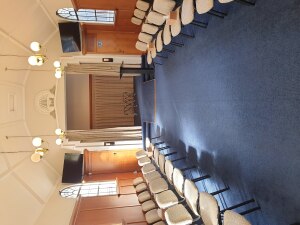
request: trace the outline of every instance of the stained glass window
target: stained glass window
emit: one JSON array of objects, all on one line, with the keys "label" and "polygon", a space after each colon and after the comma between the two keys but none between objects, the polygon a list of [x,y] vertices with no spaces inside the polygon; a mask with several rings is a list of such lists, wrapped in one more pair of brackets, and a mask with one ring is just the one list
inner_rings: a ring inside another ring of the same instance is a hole
[{"label": "stained glass window", "polygon": [[85,197],[99,196],[112,195],[116,195],[117,193],[117,182],[115,181],[104,181],[106,182],[89,183],[81,184],[77,184],[69,186],[60,190],[60,194],[62,197],[69,198],[76,198],[80,196]]},{"label": "stained glass window", "polygon": [[84,9],[80,9],[77,11],[73,8],[62,8],[57,10],[56,14],[60,17],[66,20],[79,22],[96,23],[107,24],[111,24],[111,25],[115,23],[115,11],[111,10],[104,10]]}]

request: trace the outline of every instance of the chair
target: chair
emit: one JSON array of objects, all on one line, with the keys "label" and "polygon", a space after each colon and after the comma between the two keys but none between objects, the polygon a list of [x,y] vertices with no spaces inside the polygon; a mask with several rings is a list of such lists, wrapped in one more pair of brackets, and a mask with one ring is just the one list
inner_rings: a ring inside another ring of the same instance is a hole
[{"label": "chair", "polygon": [[137,151],[136,154],[136,158],[139,159],[143,157],[148,157],[148,153],[144,150],[139,150],[141,151]]},{"label": "chair", "polygon": [[[174,168],[172,162],[169,160],[165,160],[164,169],[165,167],[165,174],[167,179],[170,184],[173,184],[173,172]],[[149,183],[149,186],[150,192],[156,194],[154,193],[152,188],[152,192],[151,190],[151,186],[153,186],[153,184],[157,182],[163,189],[167,190],[168,188],[168,184],[163,177],[158,179],[154,180],[153,181]],[[156,206],[155,202],[152,200],[148,200],[142,204],[142,207],[143,211],[148,211],[155,208]],[[162,191],[157,191],[156,193],[157,193]],[[162,155],[161,158],[163,158]],[[156,189],[158,190],[158,188]]]},{"label": "chair", "polygon": [[162,33],[164,31],[160,30],[157,35],[156,40],[155,44],[156,42],[156,48],[157,52],[161,52],[163,50],[163,46]]},{"label": "chair", "polygon": [[154,47],[150,50],[151,56],[153,59],[156,58],[157,54],[156,49],[156,43],[155,45],[156,39],[153,44]]},{"label": "chair", "polygon": [[162,14],[167,15],[173,10],[176,4],[176,2],[172,0],[154,0],[153,5],[153,10]]},{"label": "chair", "polygon": [[226,188],[224,189],[211,194],[204,192],[200,192],[199,195],[199,213],[204,225],[217,225],[221,224],[221,214],[225,213],[224,214],[224,218],[223,225],[252,225],[242,216],[242,215],[255,211],[261,208],[259,207],[255,207],[240,213],[243,214],[241,215],[230,210],[232,209],[240,207],[250,203],[254,202],[254,199],[249,200],[230,207],[221,211],[220,212],[217,200],[212,196],[218,194],[226,190]]},{"label": "chair", "polygon": [[181,7],[178,7],[176,10],[176,21],[175,21],[170,25],[171,29],[171,33],[173,37],[174,37],[180,34],[181,30],[181,26],[180,11]]},{"label": "chair", "polygon": [[207,27],[207,23],[205,23],[198,21],[194,20],[194,0],[183,0],[183,2],[181,8],[181,21],[183,25],[186,25],[191,24],[202,28],[206,28]]},{"label": "chair", "polygon": [[139,9],[135,9],[134,12],[134,16],[140,19],[144,19],[146,15],[147,14],[143,11]]},{"label": "chair", "polygon": [[173,171],[173,180],[174,188],[176,192],[176,194],[171,190],[167,190],[156,195],[155,196],[155,200],[159,208],[164,209],[179,203],[180,199],[183,200],[184,198],[183,190],[184,182],[184,176],[182,172],[178,169],[176,167]]},{"label": "chair", "polygon": [[138,40],[143,42],[147,44],[151,42],[153,38],[152,35],[146,33],[140,32],[138,36]]},{"label": "chair", "polygon": [[[177,205],[172,206],[165,211],[165,218],[168,225],[179,225],[177,224],[184,225],[191,224],[194,220],[192,215],[189,212],[185,206],[181,204],[177,204]],[[197,219],[199,218],[199,215],[197,207],[198,203],[198,196],[199,196],[197,187],[196,186],[191,180],[187,179],[186,179],[184,183],[184,194],[186,201],[188,207]]]},{"label": "chair", "polygon": [[147,61],[148,65],[151,65],[152,63],[152,58],[149,50],[148,48],[147,55]]},{"label": "chair", "polygon": [[223,225],[250,225],[252,224],[241,215],[231,210],[226,210],[224,214],[224,218]]},{"label": "chair", "polygon": [[157,25],[157,26],[161,26],[165,21],[166,19],[164,15],[154,11],[150,11],[147,16],[146,22]]},{"label": "chair", "polygon": [[143,157],[138,160],[138,164],[139,166],[143,166],[147,164],[150,164],[151,163],[151,159],[148,157]]},{"label": "chair", "polygon": [[136,3],[136,8],[137,8],[143,11],[147,11],[149,9],[150,5],[149,3],[141,0],[138,0]]},{"label": "chair", "polygon": [[245,0],[219,0],[220,3],[229,3],[234,1],[247,5],[254,6],[255,4],[255,2],[253,2]]},{"label": "chair", "polygon": [[168,22],[169,21],[167,21],[164,27],[163,32],[163,41],[164,45],[166,45],[170,44],[172,39],[171,35],[170,26]]},{"label": "chair", "polygon": [[140,26],[142,24],[142,20],[138,18],[133,16],[131,19],[131,22],[136,25]]},{"label": "chair", "polygon": [[143,42],[139,41],[137,41],[135,46],[136,48],[137,49],[141,51],[146,51],[147,49],[147,44]]},{"label": "chair", "polygon": [[196,10],[198,14],[203,14],[208,12],[212,9],[214,4],[213,5],[213,0],[196,0]]},{"label": "chair", "polygon": [[204,225],[217,225],[221,224],[220,217],[220,213],[218,203],[216,199],[210,194],[205,192],[200,192],[199,195],[199,213]]},{"label": "chair", "polygon": [[144,33],[152,34],[152,35],[156,34],[159,29],[157,26],[151,24],[145,23],[144,23],[141,28],[141,31]]}]

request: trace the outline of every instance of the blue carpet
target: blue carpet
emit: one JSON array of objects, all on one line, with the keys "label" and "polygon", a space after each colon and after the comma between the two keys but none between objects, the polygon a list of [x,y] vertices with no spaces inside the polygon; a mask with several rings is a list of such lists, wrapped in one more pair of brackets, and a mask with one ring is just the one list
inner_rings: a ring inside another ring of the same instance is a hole
[{"label": "blue carpet", "polygon": [[155,86],[156,81],[154,80],[143,82],[143,78],[144,77],[140,76],[135,78],[136,87],[135,88],[136,93],[139,106],[139,111],[141,119],[144,122],[155,122],[155,112],[156,108],[155,103]]},{"label": "blue carpet", "polygon": [[[170,145],[185,153],[201,168],[202,172],[212,174],[212,179],[201,185],[209,191],[223,182],[232,188],[219,198],[223,207],[229,206],[252,197],[256,199],[262,210],[246,216],[253,224],[284,225],[300,221],[300,129],[300,0],[258,0],[254,8],[235,3],[226,4],[228,15],[224,20],[203,15],[202,20],[207,20],[209,24],[207,29],[196,29],[196,39],[184,39],[185,46],[176,50],[175,54],[170,54],[163,66],[156,66],[157,109],[156,122],[157,126],[165,136]],[[139,101],[147,98],[148,93],[144,92]],[[143,104],[144,110],[148,110],[147,105]]]}]

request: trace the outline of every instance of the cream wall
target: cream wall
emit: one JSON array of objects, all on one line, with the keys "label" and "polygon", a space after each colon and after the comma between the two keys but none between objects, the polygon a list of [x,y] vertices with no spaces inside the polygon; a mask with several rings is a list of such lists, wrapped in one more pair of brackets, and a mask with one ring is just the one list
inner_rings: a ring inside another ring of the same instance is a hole
[{"label": "cream wall", "polygon": [[90,99],[89,92],[89,75],[66,75],[66,91],[67,95],[66,99],[67,103],[67,130],[86,130],[90,129],[90,114],[89,97]]},{"label": "cream wall", "polygon": [[65,225],[63,224],[68,225],[73,212],[73,209],[76,202],[76,199],[68,199],[60,197],[59,192],[62,188],[66,186],[67,185],[58,184],[55,190],[49,200],[47,204],[44,208],[42,212],[36,222],[35,225]]}]

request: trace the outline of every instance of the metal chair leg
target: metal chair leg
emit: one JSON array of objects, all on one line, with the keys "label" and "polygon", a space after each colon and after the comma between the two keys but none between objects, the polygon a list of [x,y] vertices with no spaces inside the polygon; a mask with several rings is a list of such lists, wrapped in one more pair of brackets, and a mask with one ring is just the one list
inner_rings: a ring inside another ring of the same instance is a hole
[{"label": "metal chair leg", "polygon": [[211,10],[208,12],[207,12],[209,15],[216,16],[216,17],[224,19],[225,16],[227,16],[227,13],[224,13],[213,9]]},{"label": "metal chair leg", "polygon": [[183,157],[179,158],[171,160],[171,162],[174,162],[184,160],[186,159],[186,157]]},{"label": "metal chair leg", "polygon": [[157,54],[156,56],[160,58],[167,59],[169,57],[160,55]]},{"label": "metal chair leg", "polygon": [[231,188],[227,187],[225,188],[220,190],[210,193],[212,195],[216,195],[226,191],[230,189]]},{"label": "metal chair leg", "polygon": [[193,169],[198,168],[195,166],[190,166],[192,167],[188,167],[180,169],[182,172]]},{"label": "metal chair leg", "polygon": [[178,153],[176,152],[172,152],[170,153],[164,154],[165,157],[170,156]]},{"label": "metal chair leg", "polygon": [[255,202],[255,200],[254,199],[250,199],[250,200],[245,201],[241,203],[237,204],[222,210],[222,211],[219,212],[223,213],[227,210],[230,210],[243,206],[253,202]]},{"label": "metal chair leg", "polygon": [[160,142],[153,143],[154,146],[156,146],[164,143],[166,143],[162,141]]},{"label": "metal chair leg", "polygon": [[208,23],[201,22],[199,21],[194,20],[190,23],[195,26],[197,26],[203,28],[207,28],[208,24]]},{"label": "metal chair leg", "polygon": [[202,176],[191,180],[195,183],[201,181],[205,179],[207,179],[211,177],[210,175],[206,175]]},{"label": "metal chair leg", "polygon": [[235,0],[236,2],[246,5],[251,6],[255,6],[255,2],[253,2],[245,0]]}]

